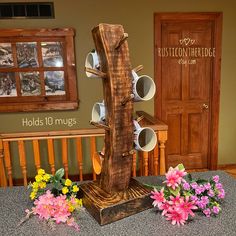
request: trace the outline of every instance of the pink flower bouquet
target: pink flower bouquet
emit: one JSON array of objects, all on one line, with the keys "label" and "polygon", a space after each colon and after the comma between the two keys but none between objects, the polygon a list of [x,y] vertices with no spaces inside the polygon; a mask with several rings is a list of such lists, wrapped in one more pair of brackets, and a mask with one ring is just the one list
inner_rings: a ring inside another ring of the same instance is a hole
[{"label": "pink flower bouquet", "polygon": [[27,209],[26,211],[27,215],[20,223],[22,223],[32,215],[36,215],[41,219],[47,220],[50,224],[54,222],[58,224],[61,223],[65,223],[69,226],[73,227],[77,230],[79,230],[79,225],[75,221],[74,217],[72,217],[72,213],[79,210],[82,205],[82,199],[77,199],[76,195],[79,190],[78,184],[72,182],[70,179],[63,179],[64,173],[64,169],[60,169],[56,172],[54,176],[48,174],[42,169],[40,169],[35,177],[35,181],[29,184],[29,188],[31,189],[30,199],[35,201],[33,203],[34,205],[31,210]]},{"label": "pink flower bouquet", "polygon": [[202,179],[193,179],[191,175],[186,173],[184,166],[180,164],[174,168],[170,167],[166,175],[166,179],[163,187],[158,186],[154,187],[154,189],[151,193],[151,197],[154,201],[153,200],[153,205],[162,211],[162,215],[174,225],[184,225],[190,217],[194,217],[194,210],[200,211],[207,217],[214,216],[220,213],[221,209],[220,205],[221,201],[225,196],[225,192],[222,185],[219,181],[219,175],[214,176],[210,181]]}]

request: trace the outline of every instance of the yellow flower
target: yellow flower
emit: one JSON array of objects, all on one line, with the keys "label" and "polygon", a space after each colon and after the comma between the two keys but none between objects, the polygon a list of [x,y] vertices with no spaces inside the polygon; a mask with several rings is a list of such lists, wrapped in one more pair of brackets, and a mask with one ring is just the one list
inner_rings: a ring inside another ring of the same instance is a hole
[{"label": "yellow flower", "polygon": [[76,193],[77,191],[78,193],[79,189],[77,185],[74,185],[72,188],[72,192]]},{"label": "yellow flower", "polygon": [[34,189],[38,189],[39,185],[37,182],[33,182],[32,187]]},{"label": "yellow flower", "polygon": [[82,199],[75,198],[76,204],[76,205],[81,206],[82,206]]},{"label": "yellow flower", "polygon": [[36,175],[35,178],[36,182],[38,182],[38,183],[42,181],[43,179],[42,175]]},{"label": "yellow flower", "polygon": [[45,170],[43,169],[39,169],[38,171],[38,175],[44,175],[45,174]]},{"label": "yellow flower", "polygon": [[36,195],[36,193],[35,192],[31,192],[30,196],[31,200],[35,199]]},{"label": "yellow flower", "polygon": [[68,188],[67,187],[63,187],[62,190],[62,192],[64,195],[69,192]]},{"label": "yellow flower", "polygon": [[46,183],[47,182],[50,180],[50,175],[49,174],[45,174],[44,176],[43,174],[43,179]]},{"label": "yellow flower", "polygon": [[71,186],[72,185],[72,181],[70,179],[66,179],[65,184],[65,186]]},{"label": "yellow flower", "polygon": [[71,204],[69,204],[69,210],[68,208],[69,212],[73,212],[75,209],[75,207]]},{"label": "yellow flower", "polygon": [[42,189],[46,187],[46,182],[40,182],[39,185],[40,188]]},{"label": "yellow flower", "polygon": [[38,188],[34,189],[31,191],[37,194],[38,190]]}]

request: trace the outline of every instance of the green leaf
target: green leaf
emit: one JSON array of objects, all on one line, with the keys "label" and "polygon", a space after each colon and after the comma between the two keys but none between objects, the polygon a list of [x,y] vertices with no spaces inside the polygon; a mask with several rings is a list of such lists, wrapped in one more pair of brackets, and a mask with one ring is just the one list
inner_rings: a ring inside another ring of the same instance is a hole
[{"label": "green leaf", "polygon": [[176,188],[175,190],[171,188],[169,188],[169,189],[172,195],[173,194],[175,196],[177,196],[178,195],[180,191],[180,187]]},{"label": "green leaf", "polygon": [[55,174],[55,179],[60,180],[64,175],[64,170],[65,169],[61,168],[57,170]]},{"label": "green leaf", "polygon": [[199,184],[203,184],[208,183],[208,181],[204,179],[198,179],[195,181]]},{"label": "green leaf", "polygon": [[181,163],[182,164],[178,164],[177,166],[180,171],[185,169],[184,165]]},{"label": "green leaf", "polygon": [[185,191],[183,193],[184,196],[191,196],[193,194],[191,192]]},{"label": "green leaf", "polygon": [[153,188],[154,190],[154,188],[159,191],[160,189],[161,191],[162,186],[155,185],[151,185],[147,184],[144,183],[145,186],[149,188]]},{"label": "green leaf", "polygon": [[59,181],[54,181],[53,186],[55,189],[60,190],[61,190],[63,186],[61,184]]}]

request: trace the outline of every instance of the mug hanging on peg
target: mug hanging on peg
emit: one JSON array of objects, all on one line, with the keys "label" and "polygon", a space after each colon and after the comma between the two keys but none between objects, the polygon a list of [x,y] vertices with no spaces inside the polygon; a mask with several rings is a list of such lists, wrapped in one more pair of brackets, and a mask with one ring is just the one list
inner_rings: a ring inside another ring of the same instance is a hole
[{"label": "mug hanging on peg", "polygon": [[105,73],[101,72],[100,69],[99,58],[97,52],[94,50],[93,50],[87,54],[85,62],[85,66],[86,76],[90,78],[103,78],[105,77]]},{"label": "mug hanging on peg", "polygon": [[134,125],[134,139],[135,149],[139,151],[142,151],[147,152],[152,151],[155,147],[157,143],[157,139],[156,134],[153,129],[152,129],[148,127],[141,127],[136,120],[133,121]]},{"label": "mug hanging on peg", "polygon": [[150,76],[144,75],[138,76],[136,72],[133,69],[132,73],[133,79],[133,87],[134,101],[138,102],[139,101],[147,101],[151,99],[152,99],[155,94],[156,90],[156,87],[154,82]]}]

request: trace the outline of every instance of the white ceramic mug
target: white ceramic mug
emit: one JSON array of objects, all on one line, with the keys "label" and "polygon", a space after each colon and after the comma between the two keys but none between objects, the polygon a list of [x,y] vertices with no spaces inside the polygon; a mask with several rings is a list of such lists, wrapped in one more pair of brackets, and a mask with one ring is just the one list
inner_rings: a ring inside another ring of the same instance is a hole
[{"label": "white ceramic mug", "polygon": [[97,122],[104,122],[105,120],[106,111],[104,103],[105,102],[99,103],[98,102],[94,104],[92,110],[92,121]]},{"label": "white ceramic mug", "polygon": [[148,152],[154,149],[157,143],[157,138],[156,134],[153,129],[152,129],[148,127],[140,127],[140,126],[136,120],[133,121],[134,125],[134,139],[135,149],[139,151],[143,151]]},{"label": "white ceramic mug", "polygon": [[133,86],[134,101],[147,101],[151,99],[154,95],[156,91],[156,87],[154,82],[150,76],[144,75],[138,76],[136,72],[132,70],[133,82],[132,80]]},{"label": "white ceramic mug", "polygon": [[[98,69],[100,67],[99,63],[99,59],[96,51],[91,51],[91,52],[87,54],[85,62],[85,67],[92,69]],[[100,76],[98,76],[86,71],[86,76],[90,78],[96,78],[94,77],[98,78]]]}]

